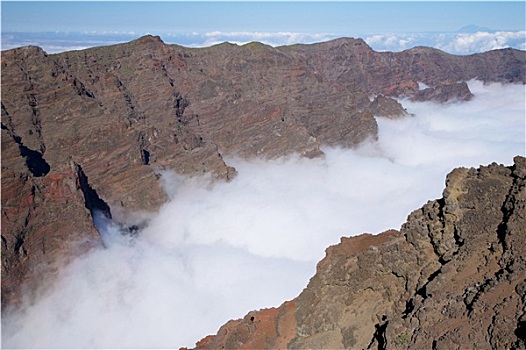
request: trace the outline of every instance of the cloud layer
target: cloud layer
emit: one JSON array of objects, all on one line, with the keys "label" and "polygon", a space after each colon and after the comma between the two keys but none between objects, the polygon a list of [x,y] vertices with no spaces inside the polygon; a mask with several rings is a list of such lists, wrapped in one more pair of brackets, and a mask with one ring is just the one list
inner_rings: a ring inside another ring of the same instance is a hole
[{"label": "cloud layer", "polygon": [[3,316],[3,347],[18,348],[173,348],[192,345],[203,336],[214,332],[229,319],[241,317],[251,310],[277,305],[299,294],[315,271],[316,262],[324,256],[324,250],[328,245],[338,243],[340,237],[367,232],[377,233],[390,228],[399,228],[409,213],[431,199],[441,197],[445,176],[455,166],[480,166],[494,161],[511,165],[513,156],[525,153],[525,85],[485,85],[472,81],[470,87],[476,97],[471,102],[446,104],[401,102],[414,116],[395,120],[379,118],[379,141],[364,143],[355,150],[326,148],[326,158],[310,160],[292,156],[271,161],[228,159],[239,171],[238,177],[230,183],[212,183],[208,177],[188,179],[168,172],[163,175],[166,190],[171,199],[156,213],[152,214],[149,225],[134,239],[120,236],[110,222],[105,227],[104,237],[107,248],[94,251],[64,269],[58,282],[35,302],[26,304],[18,312]]}]

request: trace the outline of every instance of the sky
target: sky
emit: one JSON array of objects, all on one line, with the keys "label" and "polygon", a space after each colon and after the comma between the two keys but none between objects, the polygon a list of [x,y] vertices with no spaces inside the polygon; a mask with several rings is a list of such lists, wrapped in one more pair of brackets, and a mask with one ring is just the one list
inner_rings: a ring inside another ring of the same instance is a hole
[{"label": "sky", "polygon": [[272,160],[227,158],[227,163],[236,166],[239,175],[230,182],[212,182],[208,176],[189,178],[166,172],[161,176],[169,199],[158,212],[150,214],[149,223],[135,238],[120,235],[114,224],[104,219],[98,224],[106,249],[95,249],[62,269],[58,279],[49,289],[36,292],[37,300],[25,300],[20,310],[2,312],[2,348],[168,348],[191,347],[204,336],[215,333],[227,320],[241,318],[252,310],[276,306],[297,296],[307,284],[328,245],[337,244],[342,236],[353,236],[365,232],[378,233],[391,228],[399,229],[409,214],[430,200],[441,197],[446,176],[454,167],[487,165],[493,162],[511,165],[515,155],[525,156],[525,110],[526,86],[522,84],[486,84],[471,80],[468,85],[475,96],[470,102],[442,104],[400,100],[412,116],[396,119],[378,118],[378,140],[365,142],[355,149],[324,148],[325,158],[305,159],[293,155]]},{"label": "sky", "polygon": [[292,31],[309,33],[322,31],[339,34],[350,33],[453,31],[466,25],[473,24],[499,30],[520,30],[524,28],[524,2],[321,2],[104,2],[7,2],[2,2],[3,30],[28,32],[59,31],[117,31],[143,33],[156,33],[206,31]]},{"label": "sky", "polygon": [[[54,2],[2,1],[2,48],[6,49],[25,44],[37,44],[51,52],[126,41],[147,34],[160,35],[165,42],[191,46],[206,46],[225,41],[243,43],[255,40],[275,45],[318,42],[345,36],[371,38],[372,47],[381,50],[400,50],[411,44],[416,45],[426,44],[455,52],[454,46],[445,46],[457,39],[459,29],[473,25],[491,34],[489,38],[462,39],[480,41],[496,41],[495,47],[508,46],[524,49],[525,13],[525,1],[505,2],[451,2],[399,1],[283,2],[190,2],[134,2],[122,1],[114,2],[102,1],[92,2],[70,1]],[[457,47],[459,53],[469,53],[477,48],[473,47],[465,49]],[[393,44],[393,34],[399,39],[397,45]],[[483,49],[488,47],[487,43],[479,46]],[[473,28],[467,31],[474,35]],[[437,37],[441,34],[448,37]]]}]

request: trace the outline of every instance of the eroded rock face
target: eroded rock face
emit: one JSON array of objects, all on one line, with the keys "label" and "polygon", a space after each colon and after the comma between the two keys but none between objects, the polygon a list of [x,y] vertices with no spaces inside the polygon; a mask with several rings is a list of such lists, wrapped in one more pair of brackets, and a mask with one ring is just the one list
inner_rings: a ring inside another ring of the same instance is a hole
[{"label": "eroded rock face", "polygon": [[[24,47],[2,52],[2,262],[3,266],[2,287],[14,296],[2,300],[13,300],[31,266],[48,266],[41,261],[62,261],[66,252],[63,243],[96,237],[96,231],[91,223],[91,214],[82,197],[79,179],[89,179],[89,186],[105,204],[116,212],[155,210],[167,200],[159,179],[159,171],[169,169],[188,175],[211,173],[215,178],[228,180],[235,176],[236,170],[224,162],[223,155],[234,154],[246,157],[275,157],[291,153],[312,157],[321,156],[320,144],[352,147],[366,139],[376,137],[377,127],[373,114],[401,110],[390,98],[381,108],[370,103],[369,96],[412,96],[418,93],[418,81],[434,88],[478,77],[485,81],[526,82],[525,52],[510,49],[463,57],[448,55],[438,50],[418,48],[398,53],[377,53],[358,39],[340,39],[325,43],[274,48],[257,43],[239,46],[226,43],[207,48],[193,49],[164,44],[159,37],[147,36],[125,44],[49,55],[37,47]],[[52,179],[56,179],[57,188],[69,188],[55,195]],[[82,176],[74,169],[82,169]],[[40,244],[43,236],[47,243]]]},{"label": "eroded rock face", "polygon": [[370,106],[372,112],[374,116],[394,118],[408,116],[409,114],[403,107],[399,102],[392,98],[387,97],[380,95],[375,97]]},{"label": "eroded rock face", "polygon": [[296,326],[295,313],[295,301],[285,302],[285,303],[278,308],[271,308],[249,313],[243,319],[230,321],[220,329],[217,335],[206,337],[196,344],[197,349],[275,349],[286,348],[287,344],[294,338]]},{"label": "eroded rock face", "polygon": [[[252,312],[242,320],[232,321],[221,328],[217,336],[210,336],[203,342],[197,344],[197,348],[220,348],[226,344],[231,348],[247,348],[253,339],[266,339],[267,344],[289,340],[291,332],[296,334],[283,348],[301,349],[312,348],[401,349],[424,348],[448,349],[455,348],[524,348],[526,344],[525,324],[526,316],[526,262],[524,251],[526,244],[526,158],[516,156],[514,166],[508,167],[494,164],[476,169],[459,168],[449,173],[442,199],[432,201],[410,214],[400,231],[389,231],[376,236],[366,235],[342,239],[340,244],[328,248],[324,259],[319,262],[316,273],[302,293],[294,300],[275,309]],[[265,323],[280,323],[280,315],[295,315],[295,324],[289,323],[290,328],[278,334],[253,322],[268,317],[269,313],[275,314],[274,319]],[[250,336],[236,337],[241,330],[246,330]],[[260,348],[273,348],[266,345]]]},{"label": "eroded rock face", "polygon": [[[95,228],[89,211],[85,205],[85,198],[81,188],[75,163],[68,163],[53,169],[43,177],[37,177],[22,173],[3,166],[2,173],[2,305],[15,305],[21,302],[23,296],[30,297],[40,288],[46,288],[53,280],[60,268],[73,258],[85,253],[94,247],[100,247],[102,243],[99,234]],[[6,157],[11,153],[2,143],[2,156]]]},{"label": "eroded rock face", "polygon": [[414,101],[434,101],[443,103],[448,102],[469,101],[473,96],[466,82],[461,82],[459,83],[446,84],[435,88],[427,88],[420,91],[411,98]]}]

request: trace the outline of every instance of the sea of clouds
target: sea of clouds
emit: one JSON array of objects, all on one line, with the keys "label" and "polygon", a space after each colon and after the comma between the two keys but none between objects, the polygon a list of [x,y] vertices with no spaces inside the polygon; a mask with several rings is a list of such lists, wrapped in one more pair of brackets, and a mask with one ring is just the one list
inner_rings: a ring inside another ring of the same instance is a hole
[{"label": "sea of clouds", "polygon": [[[441,33],[437,32],[419,33],[383,33],[377,34],[365,33],[352,35],[362,38],[374,49],[378,51],[401,51],[416,46],[425,46],[434,47],[450,53],[463,55],[510,47],[526,51],[526,31],[493,31],[489,29],[482,28],[472,32],[449,32]],[[210,32],[168,33],[160,34],[166,44],[176,44],[189,47],[206,47],[221,43],[226,41],[240,45],[255,41],[274,46],[279,46],[297,44],[308,44],[326,41],[338,38],[349,34],[323,33],[309,33],[289,31],[285,32],[227,31],[208,31]],[[41,46],[47,53],[55,53],[72,50],[78,50],[96,46],[103,46],[130,41],[148,33],[124,32],[93,31],[80,33],[66,32],[34,33],[2,33],[1,44],[2,50],[23,46],[32,45]]]},{"label": "sea of clouds", "polygon": [[355,149],[324,148],[325,158],[307,159],[291,156],[269,161],[231,158],[227,161],[238,169],[239,175],[230,183],[212,182],[209,177],[189,178],[166,172],[162,177],[170,199],[158,212],[151,215],[149,225],[134,238],[121,235],[116,225],[99,217],[105,246],[77,259],[63,269],[57,282],[34,301],[27,301],[20,310],[2,314],[2,347],[7,348],[174,348],[192,345],[207,334],[216,333],[219,327],[230,319],[243,317],[250,310],[278,305],[297,296],[307,284],[327,246],[338,243],[341,236],[351,236],[365,232],[378,233],[391,228],[398,229],[411,211],[420,207],[427,201],[441,196],[446,175],[453,167],[476,166],[495,162],[511,165],[515,155],[525,155],[525,85],[484,84],[472,80],[469,85],[475,97],[471,102],[446,104],[402,102],[412,116],[396,119],[377,118],[379,129],[378,141],[367,141]]}]

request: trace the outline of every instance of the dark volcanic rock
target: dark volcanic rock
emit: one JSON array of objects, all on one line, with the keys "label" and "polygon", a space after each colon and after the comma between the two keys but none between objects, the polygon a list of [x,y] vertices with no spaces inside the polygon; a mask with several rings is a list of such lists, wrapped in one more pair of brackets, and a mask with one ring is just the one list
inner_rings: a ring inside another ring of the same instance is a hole
[{"label": "dark volcanic rock", "polygon": [[[453,56],[430,48],[418,48],[398,53],[376,53],[360,39],[340,39],[325,43],[274,48],[256,42],[241,46],[226,43],[207,48],[193,49],[164,44],[159,37],[147,36],[128,43],[50,55],[37,47],[24,47],[2,52],[2,213],[3,267],[2,286],[7,290],[18,290],[18,283],[33,266],[47,266],[40,259],[61,260],[66,249],[62,243],[94,236],[96,232],[91,223],[90,209],[85,207],[80,186],[69,184],[63,198],[47,190],[56,182],[77,183],[80,175],[71,168],[79,168],[101,201],[117,212],[154,210],[167,200],[159,179],[159,170],[170,169],[189,176],[209,172],[216,178],[229,180],[237,172],[223,160],[223,154],[235,154],[247,157],[275,157],[291,153],[312,157],[321,156],[320,144],[351,147],[377,134],[377,125],[373,115],[376,107],[370,105],[369,95],[401,96],[418,94],[418,81],[436,87],[476,78],[486,81],[525,82],[525,52],[509,49],[468,56]],[[401,110],[392,100],[387,100],[388,110]],[[43,236],[49,244],[40,244]]]},{"label": "dark volcanic rock", "polygon": [[[376,236],[366,235],[342,239],[340,244],[327,248],[325,258],[317,265],[317,272],[302,293],[294,300],[274,309],[253,312],[243,319],[227,323],[218,333],[197,344],[197,348],[250,348],[255,344],[260,348],[275,348],[276,343],[292,349],[322,348],[384,349],[443,348],[524,348],[526,344],[524,333],[526,298],[526,262],[524,251],[526,244],[526,158],[516,157],[512,168],[494,164],[476,169],[458,168],[448,175],[443,198],[430,202],[410,215],[400,231],[389,231]],[[289,321],[289,328],[277,332],[266,325],[283,323],[295,314],[295,323]],[[270,314],[273,319],[259,324],[252,321],[267,318]],[[265,339],[266,343],[253,343],[256,339]]]}]

